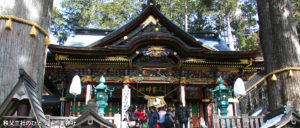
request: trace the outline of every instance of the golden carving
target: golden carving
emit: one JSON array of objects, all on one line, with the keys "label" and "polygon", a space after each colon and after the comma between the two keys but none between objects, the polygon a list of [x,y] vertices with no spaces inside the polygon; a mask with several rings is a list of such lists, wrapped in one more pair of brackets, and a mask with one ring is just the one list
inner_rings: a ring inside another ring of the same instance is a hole
[{"label": "golden carving", "polygon": [[60,101],[66,101],[65,97],[60,97]]},{"label": "golden carving", "polygon": [[181,77],[180,80],[180,84],[186,84],[186,77]]},{"label": "golden carving", "polygon": [[[107,57],[106,60],[113,61],[118,61],[116,60],[121,61],[126,61],[128,60],[124,57],[126,56],[116,56],[114,57]],[[102,61],[103,61],[103,60],[102,59]]]},{"label": "golden carving", "polygon": [[159,22],[154,18],[155,17],[151,15],[140,25],[144,28],[151,23],[153,23],[155,25]]},{"label": "golden carving", "polygon": [[91,83],[93,79],[92,78],[90,75],[86,76],[81,78],[82,83],[86,84],[87,83]]},{"label": "golden carving", "polygon": [[123,81],[124,84],[129,84],[130,83],[130,79],[129,76],[124,76]]},{"label": "golden carving", "polygon": [[60,55],[56,54],[55,57],[55,58],[57,61],[60,60],[69,60],[68,55]]},{"label": "golden carving", "polygon": [[202,102],[210,102],[210,99],[202,99]]},{"label": "golden carving", "polygon": [[249,64],[250,63],[248,59],[240,59],[240,64]]}]

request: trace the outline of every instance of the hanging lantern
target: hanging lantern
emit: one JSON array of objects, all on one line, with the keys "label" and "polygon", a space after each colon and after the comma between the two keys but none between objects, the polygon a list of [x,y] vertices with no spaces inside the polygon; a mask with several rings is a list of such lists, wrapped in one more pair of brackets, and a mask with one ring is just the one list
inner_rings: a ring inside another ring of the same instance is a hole
[{"label": "hanging lantern", "polygon": [[271,79],[272,81],[276,81],[277,79],[275,74],[274,73]]},{"label": "hanging lantern", "polygon": [[246,94],[246,92],[244,82],[241,78],[237,78],[237,79],[234,84],[234,90],[233,88],[234,92],[234,95],[237,96],[245,96]]},{"label": "hanging lantern", "polygon": [[75,75],[72,80],[72,82],[70,86],[69,93],[74,95],[78,95],[81,94],[81,81],[79,76],[77,75]]}]

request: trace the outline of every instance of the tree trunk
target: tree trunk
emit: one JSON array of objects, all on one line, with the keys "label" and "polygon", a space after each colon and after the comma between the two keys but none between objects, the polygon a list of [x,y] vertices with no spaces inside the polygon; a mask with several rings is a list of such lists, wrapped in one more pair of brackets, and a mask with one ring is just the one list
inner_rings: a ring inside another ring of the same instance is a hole
[{"label": "tree trunk", "polygon": [[[12,29],[10,30],[6,29],[5,26],[7,19],[0,19],[0,104],[2,103],[14,87],[19,77],[19,69],[22,68],[27,72],[38,85],[38,92],[37,97],[41,98],[42,89],[44,77],[44,72],[46,57],[46,46],[44,42],[45,35],[37,29],[37,37],[32,37],[29,33],[32,27],[31,25],[26,24],[12,20]],[[0,0],[0,15],[11,15],[30,21],[39,25],[47,31],[49,27],[50,13],[52,9],[52,0]]]},{"label": "tree trunk", "polygon": [[185,0],[185,14],[184,12],[185,20],[185,31],[188,31],[188,0]]},{"label": "tree trunk", "polygon": [[[293,22],[291,11],[290,2],[289,0],[257,0],[258,11],[259,13],[260,37],[261,45],[264,54],[265,70],[267,74],[275,70],[287,67],[299,67],[300,59],[300,48],[294,23]],[[268,100],[269,104],[268,107],[269,111],[273,111],[281,107],[287,103],[287,101],[292,101],[296,105],[300,105],[300,71],[293,71],[294,75],[291,79],[288,76],[288,71],[276,73],[278,80],[273,82],[270,78],[267,79],[268,83]]]},{"label": "tree trunk", "polygon": [[229,15],[226,16],[227,31],[229,46],[229,47],[231,50],[235,50],[232,36],[232,32],[231,28],[230,19]]}]

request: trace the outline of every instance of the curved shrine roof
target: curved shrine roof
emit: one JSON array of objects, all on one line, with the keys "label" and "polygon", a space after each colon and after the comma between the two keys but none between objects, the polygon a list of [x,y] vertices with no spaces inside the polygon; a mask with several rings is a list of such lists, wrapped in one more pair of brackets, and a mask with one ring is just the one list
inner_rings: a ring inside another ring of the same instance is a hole
[{"label": "curved shrine roof", "polygon": [[[187,32],[186,32],[176,25],[161,13],[155,2],[150,0],[148,4],[138,16],[133,19],[128,23],[116,30],[109,30],[106,36],[85,47],[78,47],[83,44],[78,43],[77,47],[49,45],[48,49],[53,53],[77,55],[102,55],[107,56],[122,55],[126,55],[134,53],[137,50],[142,47],[153,45],[163,45],[171,48],[183,56],[191,56],[207,58],[213,57],[214,58],[253,58],[257,57],[260,51],[230,51],[230,50],[223,41],[218,38],[216,33],[210,32],[201,35],[213,35],[208,38],[202,37],[196,37]],[[92,29],[93,31],[102,32],[98,30]],[[86,32],[82,35],[87,35]],[[80,31],[85,32],[84,30]]]}]

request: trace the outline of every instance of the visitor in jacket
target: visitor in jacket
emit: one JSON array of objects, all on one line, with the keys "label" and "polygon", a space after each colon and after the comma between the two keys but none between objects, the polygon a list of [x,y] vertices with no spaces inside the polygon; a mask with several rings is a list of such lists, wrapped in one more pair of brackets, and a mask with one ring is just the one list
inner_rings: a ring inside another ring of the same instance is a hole
[{"label": "visitor in jacket", "polygon": [[178,107],[175,113],[175,118],[177,125],[179,122],[180,128],[188,128],[188,124],[189,112],[184,106],[183,108],[183,104],[180,102]]},{"label": "visitor in jacket", "polygon": [[169,107],[166,113],[165,119],[165,123],[163,124],[165,124],[165,128],[174,128],[175,121],[175,117],[172,111],[172,109],[173,108]]},{"label": "visitor in jacket", "polygon": [[151,111],[148,124],[148,128],[157,128],[157,124],[159,119],[159,115],[158,112],[157,112],[155,107],[153,106],[151,107],[150,108],[150,113]]}]

